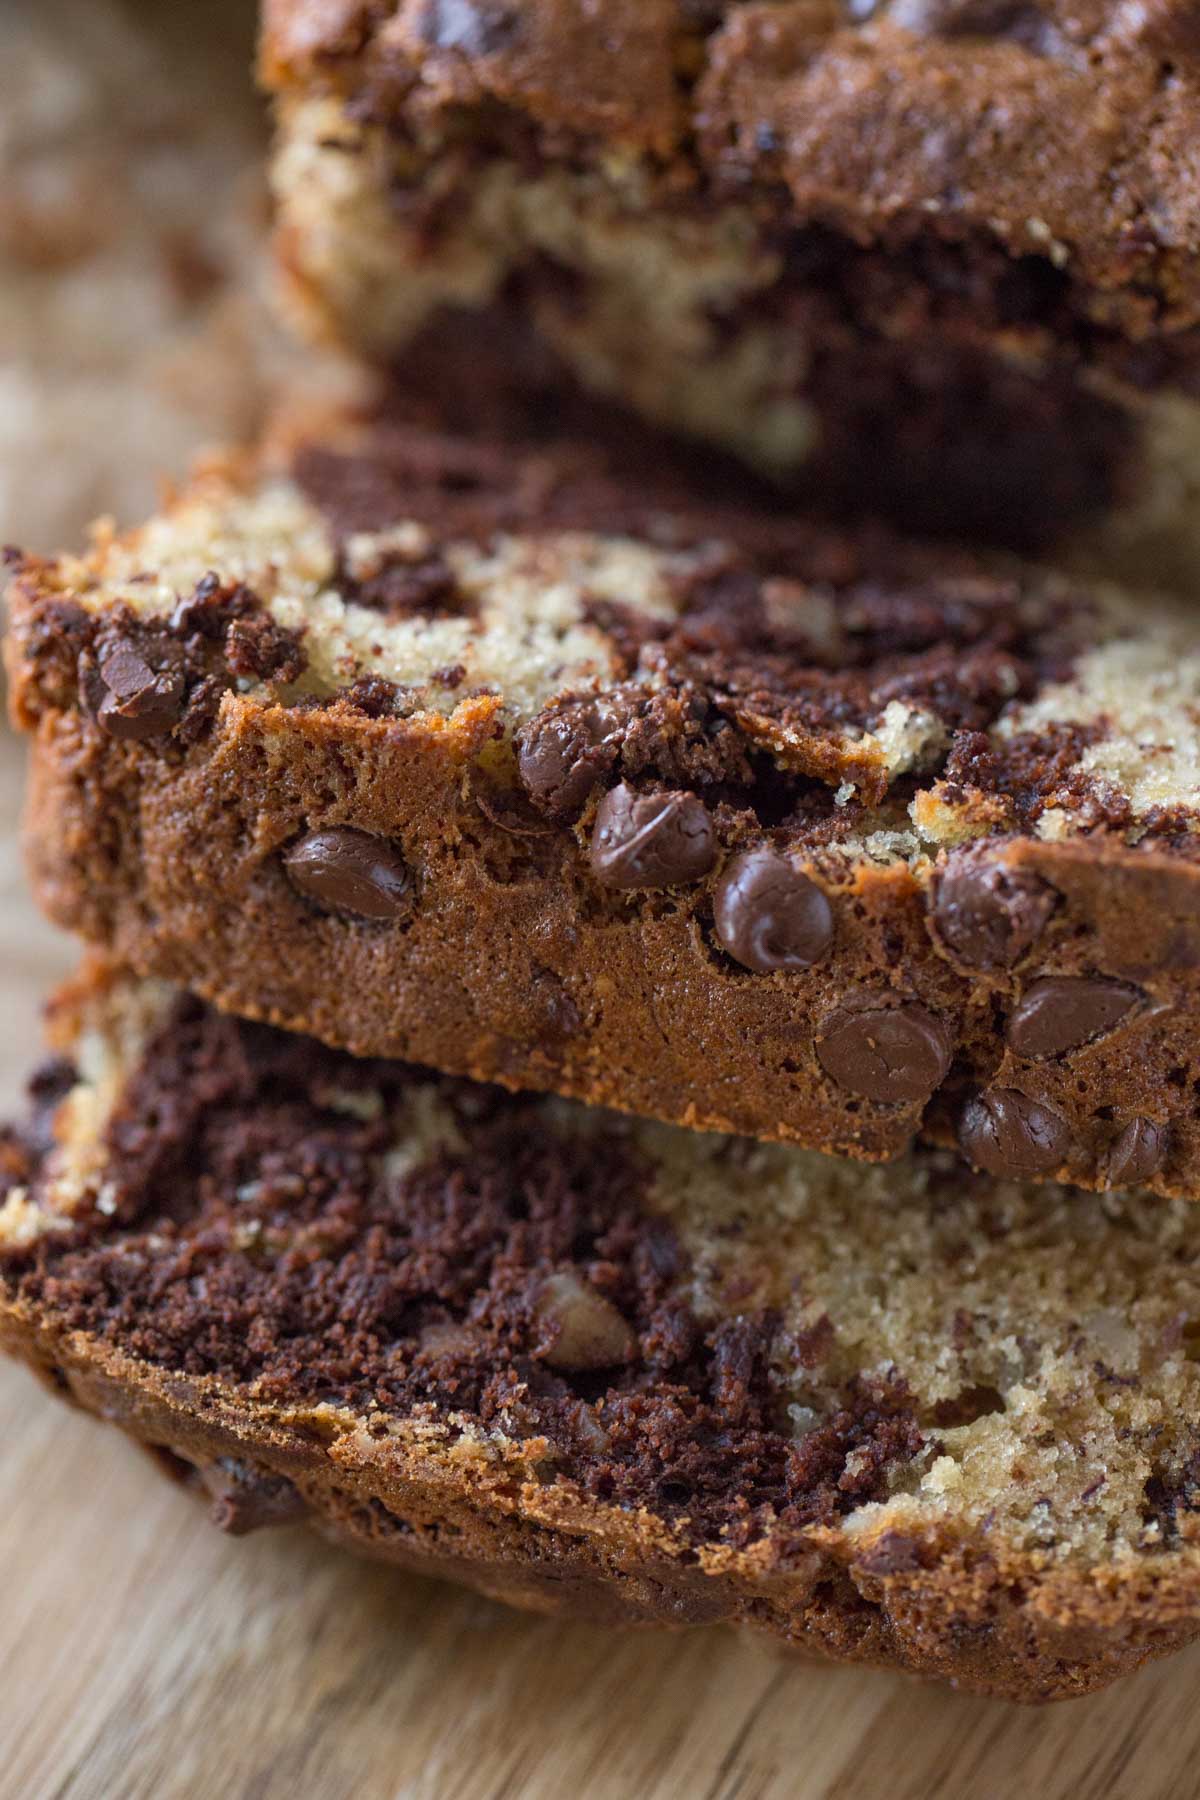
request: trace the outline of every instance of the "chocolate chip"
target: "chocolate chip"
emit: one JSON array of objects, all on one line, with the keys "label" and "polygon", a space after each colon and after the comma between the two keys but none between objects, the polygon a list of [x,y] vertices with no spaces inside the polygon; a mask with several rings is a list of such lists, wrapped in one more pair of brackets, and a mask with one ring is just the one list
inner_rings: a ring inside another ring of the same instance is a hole
[{"label": "chocolate chip", "polygon": [[97,709],[98,724],[109,735],[120,740],[145,740],[164,735],[180,722],[185,708],[185,686],[179,668],[154,669],[130,641],[121,639],[99,649],[97,667],[102,693]]},{"label": "chocolate chip", "polygon": [[1037,54],[1050,54],[1057,40],[1052,23],[1033,0],[894,0],[889,12],[889,22],[920,36],[969,37],[1008,39]]},{"label": "chocolate chip", "polygon": [[411,906],[412,876],[398,849],[387,840],[351,828],[336,828],[308,833],[283,856],[285,871],[296,890],[327,910],[369,920],[391,920],[403,916]]},{"label": "chocolate chip", "polygon": [[1139,1116],[1130,1120],[1115,1140],[1109,1152],[1104,1171],[1108,1185],[1116,1187],[1137,1185],[1148,1180],[1160,1170],[1166,1158],[1169,1136],[1167,1127]]},{"label": "chocolate chip", "polygon": [[1193,0],[1151,0],[1150,4],[1120,9],[1118,28],[1131,39],[1148,46],[1166,59],[1172,57],[1200,58],[1200,13]]},{"label": "chocolate chip", "polygon": [[198,1467],[200,1479],[213,1498],[211,1517],[214,1524],[232,1536],[240,1537],[261,1529],[293,1523],[305,1516],[307,1509],[303,1499],[291,1480],[253,1467],[235,1458],[221,1458]]},{"label": "chocolate chip", "polygon": [[889,1007],[882,998],[878,1004],[863,1003],[834,1016],[817,1042],[817,1056],[826,1073],[843,1089],[879,1103],[924,1101],[939,1084],[949,1067],[951,1046],[946,1024],[915,1001]]},{"label": "chocolate chip", "polygon": [[1070,1133],[1067,1123],[1059,1114],[1015,1089],[995,1088],[971,1097],[964,1109],[959,1128],[959,1144],[966,1157],[974,1165],[994,1175],[1015,1177],[1050,1173],[1062,1165],[1070,1147]]},{"label": "chocolate chip", "polygon": [[807,969],[824,957],[832,944],[834,927],[831,907],[823,891],[786,856],[767,849],[757,849],[735,857],[722,874],[714,897],[714,923],[718,941],[731,956],[753,972]]},{"label": "chocolate chip", "polygon": [[716,857],[716,840],[709,811],[695,795],[681,791],[641,794],[622,783],[605,796],[598,811],[591,846],[591,864],[595,875],[607,886],[622,889],[656,889],[693,881],[707,873]]},{"label": "chocolate chip", "polygon": [[209,571],[197,584],[191,594],[178,600],[170,616],[169,623],[171,631],[182,638],[195,633],[213,640],[222,638],[230,618],[236,616],[257,602],[251,591],[242,584],[225,585],[215,571]]},{"label": "chocolate chip", "polygon": [[530,1002],[537,1040],[542,1048],[551,1050],[567,1042],[579,1032],[582,1023],[579,1011],[567,988],[559,976],[550,970],[542,969],[535,973],[530,984]]},{"label": "chocolate chip", "polygon": [[970,969],[1007,969],[1013,967],[1041,935],[1059,897],[1051,885],[1030,871],[1009,868],[975,846],[952,854],[935,878],[932,925],[943,946],[958,961]]},{"label": "chocolate chip", "polygon": [[1026,991],[1008,1023],[1006,1035],[1010,1047],[1023,1058],[1043,1059],[1062,1055],[1114,1030],[1136,1005],[1140,997],[1138,990],[1123,983],[1100,977],[1045,977],[1034,982]]},{"label": "chocolate chip", "polygon": [[555,1273],[541,1283],[534,1306],[535,1317],[550,1330],[550,1340],[542,1355],[551,1367],[574,1371],[599,1369],[631,1361],[637,1350],[636,1336],[615,1305],[571,1270]]},{"label": "chocolate chip", "polygon": [[616,759],[617,743],[606,741],[616,724],[615,716],[602,700],[588,699],[567,704],[539,715],[526,728],[519,741],[518,768],[525,789],[538,809],[552,819],[565,821],[577,817],[597,783],[607,775]]},{"label": "chocolate chip", "polygon": [[440,49],[453,49],[468,55],[491,55],[508,48],[520,33],[520,9],[510,0],[427,0],[419,19],[418,32],[425,43]]}]

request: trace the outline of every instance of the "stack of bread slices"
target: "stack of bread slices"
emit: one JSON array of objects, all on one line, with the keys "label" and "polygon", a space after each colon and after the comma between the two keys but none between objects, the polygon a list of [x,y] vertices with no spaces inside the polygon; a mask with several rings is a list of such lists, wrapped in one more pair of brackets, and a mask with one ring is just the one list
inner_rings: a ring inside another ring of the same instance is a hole
[{"label": "stack of bread slices", "polygon": [[1200,689],[1185,496],[1200,464],[1200,61],[1179,7],[759,4],[757,0],[267,0],[261,70],[277,101],[277,249],[296,326],[336,337],[374,371],[376,400],[355,414],[290,401],[260,445],[208,460],[150,523],[71,556],[14,558],[7,651],[14,719],[32,738],[27,851],[38,900],[92,947],[77,979],[49,1008],[52,1057],[32,1078],[28,1115],[0,1139],[0,1339],[79,1401],[152,1447],[234,1533],[298,1518],[370,1555],[452,1576],[515,1603],[675,1625],[734,1620],[812,1654],[910,1669],[986,1693],[1038,1699],[1084,1693],[1200,1633]]}]

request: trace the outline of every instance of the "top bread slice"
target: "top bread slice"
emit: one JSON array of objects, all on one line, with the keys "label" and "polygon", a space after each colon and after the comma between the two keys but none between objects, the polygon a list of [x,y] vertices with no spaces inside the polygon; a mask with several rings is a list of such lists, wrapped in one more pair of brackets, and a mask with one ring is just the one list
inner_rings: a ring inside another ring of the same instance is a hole
[{"label": "top bread slice", "polygon": [[918,1135],[953,1144],[992,1173],[1200,1194],[1199,656],[1192,617],[1168,603],[863,531],[853,535],[702,493],[663,462],[581,441],[491,446],[344,418],[277,439],[259,458],[211,466],[153,522],[82,557],[17,562],[9,650],[14,716],[34,737],[28,840],[36,891],[55,920],[228,1008],[351,1048],[662,1117],[872,1160],[896,1156]]},{"label": "top bread slice", "polygon": [[[1047,0],[880,0],[880,4],[548,0],[270,1],[261,67],[277,98],[278,255],[299,315],[382,363],[410,350],[414,335],[447,308],[491,314],[486,327],[461,326],[468,347],[491,334],[497,312],[516,313],[589,386],[844,504],[888,509],[911,529],[955,529],[1027,546],[1069,536],[1082,518],[1121,514],[1116,540],[1132,554],[1170,556],[1162,515],[1200,463],[1195,377],[1200,361],[1200,42],[1188,0],[1143,7]],[[1175,511],[1176,557],[1196,545],[1186,514]]]}]

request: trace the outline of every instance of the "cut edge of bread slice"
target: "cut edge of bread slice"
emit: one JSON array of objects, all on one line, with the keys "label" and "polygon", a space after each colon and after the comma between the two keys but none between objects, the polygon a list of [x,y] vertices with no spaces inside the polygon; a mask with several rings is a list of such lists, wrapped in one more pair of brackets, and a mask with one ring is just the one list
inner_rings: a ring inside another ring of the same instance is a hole
[{"label": "cut edge of bread slice", "polygon": [[966,1176],[938,1151],[869,1171],[800,1151],[680,1131],[363,1061],[236,1021],[96,963],[54,1009],[58,1064],[34,1086],[34,1122],[5,1139],[6,1199],[0,1212],[0,1337],[59,1388],[154,1449],[233,1532],[301,1517],[358,1550],[463,1580],[513,1603],[654,1623],[742,1622],[809,1653],[900,1667],[980,1691],[1033,1700],[1085,1692],[1193,1636],[1200,1622],[1200,1366],[1200,1260],[1186,1206],[1132,1195],[1100,1197]]}]

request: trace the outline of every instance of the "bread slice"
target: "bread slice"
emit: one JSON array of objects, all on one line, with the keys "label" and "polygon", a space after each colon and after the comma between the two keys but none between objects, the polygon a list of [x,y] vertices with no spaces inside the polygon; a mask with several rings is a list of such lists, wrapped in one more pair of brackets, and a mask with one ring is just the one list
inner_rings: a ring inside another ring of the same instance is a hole
[{"label": "bread slice", "polygon": [[301,1518],[361,1552],[462,1579],[515,1604],[678,1626],[732,1619],[819,1656],[901,1667],[978,1691],[1029,1699],[1080,1694],[1193,1637],[1200,1623],[1199,1240],[1186,1204],[990,1181],[934,1150],[881,1170],[468,1085],[232,1020],[170,990],[93,967],[55,1010],[56,1059],[34,1080],[31,1119],[3,1141],[0,1217],[0,1337],[61,1390],[155,1450],[164,1466],[213,1499],[215,1520],[234,1533]]},{"label": "bread slice", "polygon": [[1139,568],[1149,553],[1196,571],[1196,535],[1184,510],[1171,514],[1180,543],[1162,543],[1162,512],[1200,467],[1200,415],[1193,399],[1200,352],[1200,64],[1184,7],[1000,6],[981,0],[899,0],[857,6],[678,0],[529,0],[524,4],[272,0],[266,9],[263,73],[278,97],[278,249],[296,311],[314,330],[389,363],[447,306],[490,316],[462,329],[469,348],[490,336],[496,310],[513,309],[592,387],[823,496],[890,511],[912,529],[955,528],[1029,546],[1069,535],[1082,518],[1122,515],[1113,537]]},{"label": "bread slice", "polygon": [[35,735],[28,839],[36,890],[54,920],[223,1006],[349,1048],[654,1116],[873,1160],[900,1154],[919,1132],[963,1146],[987,1170],[1102,1187],[1139,1180],[1168,1195],[1200,1193],[1199,659],[1191,617],[1153,601],[865,533],[848,538],[799,520],[700,499],[662,463],[611,466],[601,448],[547,443],[526,453],[348,421],[248,462],[213,466],[146,528],[75,559],[17,565],[9,652],[16,720]]}]

